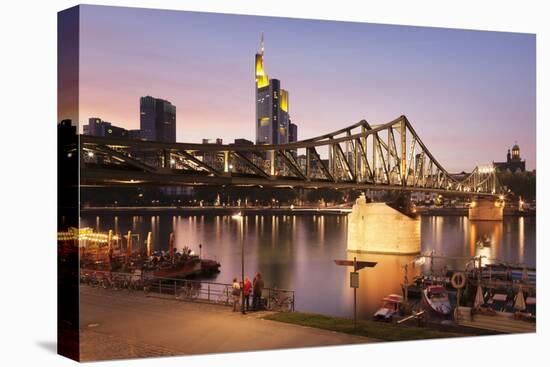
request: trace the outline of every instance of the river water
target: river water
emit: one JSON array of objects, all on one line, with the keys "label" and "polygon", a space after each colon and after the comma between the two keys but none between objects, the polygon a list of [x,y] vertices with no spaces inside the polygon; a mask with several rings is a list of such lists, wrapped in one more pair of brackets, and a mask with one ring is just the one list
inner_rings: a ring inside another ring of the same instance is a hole
[{"label": "river water", "polygon": [[[248,215],[243,218],[245,254],[245,272],[251,279],[256,271],[261,271],[267,286],[296,290],[296,310],[351,317],[353,312],[353,291],[349,286],[349,268],[335,265],[334,259],[352,259],[377,261],[377,267],[360,270],[360,287],[357,293],[359,318],[369,318],[379,305],[381,298],[390,293],[400,293],[400,286],[404,277],[403,265],[413,260],[414,256],[363,254],[354,254],[346,252],[347,217],[338,215]],[[198,253],[202,243],[202,257],[215,259],[221,263],[220,273],[212,280],[227,283],[241,274],[241,252],[239,238],[239,221],[225,215],[112,215],[101,215],[84,215],[81,219],[81,225],[103,232],[113,229],[115,233],[124,234],[129,230],[140,235],[142,246],[148,231],[152,232],[153,250],[167,250],[169,234],[174,232],[176,248],[180,249],[186,246]],[[470,222],[467,217],[455,216],[423,216],[421,220],[422,251],[434,250],[436,254],[457,257],[486,256],[485,263],[497,260],[513,263],[523,263],[530,267],[535,267],[536,247],[535,236],[536,226],[534,217],[505,217],[504,222]],[[435,271],[442,270],[445,265],[449,268],[463,268],[465,260],[456,259],[446,263],[436,259],[433,265]],[[480,249],[475,242],[482,236],[488,236],[492,245]],[[409,267],[409,279],[416,273],[427,270],[429,263],[414,269]]]}]

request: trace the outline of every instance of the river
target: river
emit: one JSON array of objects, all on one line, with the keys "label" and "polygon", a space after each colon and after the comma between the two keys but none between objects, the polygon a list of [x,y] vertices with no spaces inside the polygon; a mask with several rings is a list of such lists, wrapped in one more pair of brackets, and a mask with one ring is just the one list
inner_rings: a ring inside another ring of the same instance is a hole
[{"label": "river", "polygon": [[[403,265],[411,261],[413,256],[362,254],[354,254],[346,252],[347,217],[338,215],[249,215],[243,217],[245,257],[245,272],[252,279],[256,271],[261,271],[267,286],[296,290],[296,310],[352,317],[353,307],[353,291],[349,287],[349,268],[335,265],[334,259],[352,259],[377,261],[377,267],[360,270],[360,287],[358,291],[358,317],[369,318],[379,305],[381,298],[390,293],[400,293],[400,285],[404,276]],[[169,234],[173,231],[177,250],[186,246],[205,257],[215,259],[221,263],[221,272],[212,280],[229,283],[241,274],[241,252],[238,234],[240,221],[226,215],[119,215],[103,214],[99,216],[83,214],[81,226],[104,232],[113,229],[115,233],[125,233],[129,230],[140,235],[142,246],[148,231],[152,232],[153,250],[167,250]],[[422,251],[434,250],[436,254],[458,257],[487,256],[483,261],[490,262],[494,259],[512,263],[523,263],[530,267],[535,267],[536,249],[536,217],[507,217],[501,222],[470,222],[466,216],[422,216],[421,221]],[[476,240],[485,235],[490,239],[492,245],[479,249]],[[464,261],[458,259],[446,264],[450,268],[462,268]],[[433,263],[435,271],[443,269],[444,263],[438,260]],[[409,271],[408,277],[423,269],[418,267]],[[426,271],[428,263],[421,267]]]}]

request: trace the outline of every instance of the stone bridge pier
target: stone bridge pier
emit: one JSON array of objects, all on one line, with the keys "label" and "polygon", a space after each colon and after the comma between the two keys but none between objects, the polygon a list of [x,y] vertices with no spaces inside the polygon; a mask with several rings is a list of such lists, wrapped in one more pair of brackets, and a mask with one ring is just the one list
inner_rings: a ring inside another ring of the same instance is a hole
[{"label": "stone bridge pier", "polygon": [[468,214],[469,220],[476,221],[503,221],[503,212],[505,204],[502,198],[497,199],[491,198],[477,198],[472,200],[469,207]]},{"label": "stone bridge pier", "polygon": [[348,251],[357,252],[363,252],[387,254],[400,254],[404,255],[421,253],[421,235],[420,220],[418,217],[405,214],[385,203],[367,203],[364,195],[361,195],[353,206],[352,211],[348,216],[348,232],[347,247]]}]

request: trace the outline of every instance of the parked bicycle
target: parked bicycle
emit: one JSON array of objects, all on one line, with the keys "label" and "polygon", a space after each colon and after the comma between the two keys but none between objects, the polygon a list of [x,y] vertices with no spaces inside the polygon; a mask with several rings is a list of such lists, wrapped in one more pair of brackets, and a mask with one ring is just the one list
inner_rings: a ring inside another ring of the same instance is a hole
[{"label": "parked bicycle", "polygon": [[183,286],[180,287],[176,296],[176,299],[189,301],[190,300],[195,300],[199,298],[201,285],[200,283],[192,282],[184,282]]},{"label": "parked bicycle", "polygon": [[294,298],[293,293],[284,290],[280,290],[276,288],[269,290],[268,302],[267,306],[269,310],[274,311],[290,312],[294,310]]},{"label": "parked bicycle", "polygon": [[[99,271],[81,271],[80,276],[80,282],[91,287],[120,291],[125,290],[129,292],[138,291],[147,296],[155,295],[174,298],[181,301],[200,301],[225,305],[231,305],[233,300],[231,284],[170,278],[156,277],[146,273],[121,273],[97,270]],[[260,309],[267,309],[273,311],[281,311],[285,312],[294,311],[295,300],[293,291],[280,289],[274,288],[264,288]]]}]

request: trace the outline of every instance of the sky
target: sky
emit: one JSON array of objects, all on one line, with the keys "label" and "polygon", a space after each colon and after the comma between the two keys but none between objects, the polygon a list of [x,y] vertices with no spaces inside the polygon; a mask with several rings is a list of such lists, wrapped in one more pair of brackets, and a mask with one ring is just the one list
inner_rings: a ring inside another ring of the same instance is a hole
[{"label": "sky", "polygon": [[476,165],[505,160],[507,149],[517,142],[529,170],[536,168],[535,145],[536,113],[535,35],[525,34],[280,18],[99,6],[80,6],[80,92],[79,117],[81,126],[90,117],[97,117],[128,129],[139,129],[139,97],[147,95],[169,100],[177,107],[177,142],[201,142],[203,138],[222,138],[226,144],[237,138],[255,139],[254,54],[259,51],[260,35],[264,31],[265,47],[264,66],[269,77],[279,79],[283,88],[289,91],[289,108],[292,121],[297,124],[299,141],[344,127],[365,119],[372,124],[388,122],[405,114],[425,144],[443,166],[450,172],[471,171]]}]

